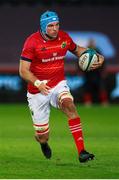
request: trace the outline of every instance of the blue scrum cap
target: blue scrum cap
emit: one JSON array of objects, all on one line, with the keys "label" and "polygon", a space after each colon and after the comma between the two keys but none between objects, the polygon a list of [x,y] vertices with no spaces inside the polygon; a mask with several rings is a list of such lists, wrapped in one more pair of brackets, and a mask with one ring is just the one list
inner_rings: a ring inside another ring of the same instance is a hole
[{"label": "blue scrum cap", "polygon": [[59,18],[56,12],[51,11],[47,11],[43,13],[40,18],[40,24],[41,32],[45,33],[46,34],[47,25],[53,22],[59,22]]}]

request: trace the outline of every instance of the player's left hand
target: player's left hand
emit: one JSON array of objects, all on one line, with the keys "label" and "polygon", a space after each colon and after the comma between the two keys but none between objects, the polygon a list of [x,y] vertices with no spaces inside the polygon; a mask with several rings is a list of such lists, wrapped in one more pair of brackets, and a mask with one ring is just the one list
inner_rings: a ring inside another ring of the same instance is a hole
[{"label": "player's left hand", "polygon": [[97,69],[97,68],[101,67],[104,62],[104,56],[103,56],[99,54],[97,54],[98,58],[98,62],[93,63],[90,69],[91,70]]}]

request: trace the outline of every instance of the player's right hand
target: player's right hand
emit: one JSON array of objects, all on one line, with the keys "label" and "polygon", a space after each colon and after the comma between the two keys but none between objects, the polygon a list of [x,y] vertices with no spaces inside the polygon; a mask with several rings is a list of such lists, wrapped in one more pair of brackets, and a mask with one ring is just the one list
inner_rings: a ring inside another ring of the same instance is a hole
[{"label": "player's right hand", "polygon": [[93,63],[90,69],[93,70],[94,70],[101,67],[104,62],[104,56],[101,55],[97,53],[98,58],[98,62]]},{"label": "player's right hand", "polygon": [[38,88],[41,94],[46,95],[48,95],[50,91],[48,90],[52,89],[50,87],[46,85],[47,84],[42,82],[39,86]]}]

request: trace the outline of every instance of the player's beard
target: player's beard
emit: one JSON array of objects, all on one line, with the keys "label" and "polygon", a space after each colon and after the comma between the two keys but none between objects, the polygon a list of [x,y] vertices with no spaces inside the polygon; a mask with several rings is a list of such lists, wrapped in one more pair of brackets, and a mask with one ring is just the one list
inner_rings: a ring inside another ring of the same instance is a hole
[{"label": "player's beard", "polygon": [[52,40],[57,38],[58,34],[59,33],[54,33],[53,35],[45,34],[49,39],[53,39]]},{"label": "player's beard", "polygon": [[54,33],[56,34],[52,36],[46,33],[46,34],[41,32],[40,30],[42,36],[43,36],[44,39],[49,40],[53,40],[57,38],[58,36],[58,32],[56,33]]}]

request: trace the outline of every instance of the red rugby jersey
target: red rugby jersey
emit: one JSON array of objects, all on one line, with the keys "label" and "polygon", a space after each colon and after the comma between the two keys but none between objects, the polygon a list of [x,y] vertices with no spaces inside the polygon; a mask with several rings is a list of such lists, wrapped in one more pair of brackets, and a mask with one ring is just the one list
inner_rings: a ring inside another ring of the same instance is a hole
[{"label": "red rugby jersey", "polygon": [[[66,32],[59,30],[58,37],[54,40],[45,40],[42,36],[40,32],[38,31],[27,38],[24,45],[21,55],[21,59],[24,60],[31,62],[30,69],[31,72],[40,80],[48,80],[48,81],[47,85],[51,87],[51,88],[57,85],[60,81],[65,79],[64,74],[64,58],[68,50],[70,51],[74,51],[76,47],[76,45],[71,38]],[[32,93],[34,94],[39,92],[39,91],[35,86],[30,83],[28,83],[28,92]]]}]

